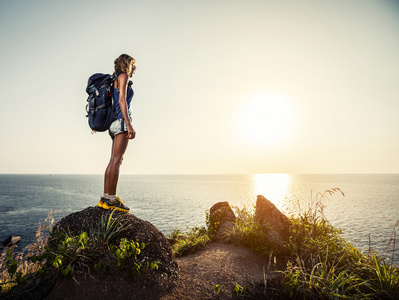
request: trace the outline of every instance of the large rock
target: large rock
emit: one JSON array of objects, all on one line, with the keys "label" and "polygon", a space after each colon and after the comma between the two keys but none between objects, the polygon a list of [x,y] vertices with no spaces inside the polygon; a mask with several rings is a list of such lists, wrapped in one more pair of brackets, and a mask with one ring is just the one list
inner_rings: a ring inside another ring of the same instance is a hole
[{"label": "large rock", "polygon": [[[130,269],[119,271],[115,269],[111,271],[111,275],[104,272],[90,270],[90,275],[78,276],[74,279],[70,276],[60,279],[55,282],[55,286],[52,290],[47,299],[155,299],[166,293],[173,286],[178,277],[178,267],[176,262],[173,258],[169,242],[166,238],[158,229],[148,222],[140,219],[131,214],[117,211],[113,211],[113,217],[121,217],[120,222],[124,223],[126,228],[114,241],[110,241],[111,244],[118,245],[121,238],[126,238],[137,242],[144,243],[145,247],[137,259],[146,262],[160,261],[158,270],[143,272],[137,277],[132,276]],[[97,207],[89,207],[81,211],[71,214],[60,220],[54,227],[57,231],[64,231],[71,235],[79,235],[82,231],[89,232],[92,228],[97,228],[100,223],[102,218],[108,219],[112,211],[102,209]],[[79,284],[74,281],[76,279]]]},{"label": "large rock", "polygon": [[255,220],[261,225],[263,230],[267,233],[269,237],[280,249],[284,249],[284,243],[288,240],[289,236],[289,229],[291,225],[290,219],[286,216],[270,201],[263,196],[258,194],[256,203]]},{"label": "large rock", "polygon": [[226,222],[235,222],[236,217],[228,202],[218,202],[211,207],[210,212],[210,219],[211,225],[216,225],[217,227],[217,224],[221,225]]},{"label": "large rock", "polygon": [[229,234],[233,229],[236,217],[228,202],[218,202],[211,207],[209,215],[209,225],[214,231],[215,235],[214,240],[224,240]]}]

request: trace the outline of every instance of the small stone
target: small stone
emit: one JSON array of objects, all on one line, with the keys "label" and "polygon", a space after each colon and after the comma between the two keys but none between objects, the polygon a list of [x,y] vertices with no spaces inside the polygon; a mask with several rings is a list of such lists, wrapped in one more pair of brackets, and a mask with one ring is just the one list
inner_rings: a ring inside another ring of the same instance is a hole
[{"label": "small stone", "polygon": [[15,244],[21,240],[22,239],[18,236],[12,236],[12,235],[7,238],[7,239],[3,241],[3,245],[8,246],[14,245]]}]

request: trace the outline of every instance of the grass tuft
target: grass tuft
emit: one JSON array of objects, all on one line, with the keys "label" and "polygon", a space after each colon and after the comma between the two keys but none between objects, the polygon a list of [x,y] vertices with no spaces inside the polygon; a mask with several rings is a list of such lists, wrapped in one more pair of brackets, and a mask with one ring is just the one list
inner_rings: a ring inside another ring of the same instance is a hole
[{"label": "grass tuft", "polygon": [[184,232],[176,228],[168,235],[169,242],[170,240],[172,250],[174,255],[179,257],[190,254],[196,252],[202,248],[208,243],[210,242],[211,238],[209,237],[207,229],[204,227],[193,227]]}]

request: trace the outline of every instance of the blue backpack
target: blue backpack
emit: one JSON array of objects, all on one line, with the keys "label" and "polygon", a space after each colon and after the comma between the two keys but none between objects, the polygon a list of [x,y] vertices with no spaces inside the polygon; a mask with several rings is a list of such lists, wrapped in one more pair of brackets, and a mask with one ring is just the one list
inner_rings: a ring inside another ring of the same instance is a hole
[{"label": "blue backpack", "polygon": [[86,89],[88,96],[86,109],[89,125],[93,132],[102,132],[108,130],[112,122],[117,119],[120,109],[116,112],[113,96],[113,91],[114,81],[118,78],[116,74],[111,75],[107,74],[97,73],[89,77]]}]

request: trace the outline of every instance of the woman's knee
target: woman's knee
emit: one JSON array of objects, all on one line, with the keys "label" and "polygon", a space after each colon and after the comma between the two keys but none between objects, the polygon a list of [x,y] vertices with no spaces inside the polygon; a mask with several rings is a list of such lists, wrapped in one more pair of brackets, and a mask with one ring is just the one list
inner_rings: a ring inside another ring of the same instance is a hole
[{"label": "woman's knee", "polygon": [[111,165],[115,165],[113,166],[117,165],[120,166],[122,164],[123,160],[123,155],[121,156],[117,156],[112,158],[111,161]]}]

